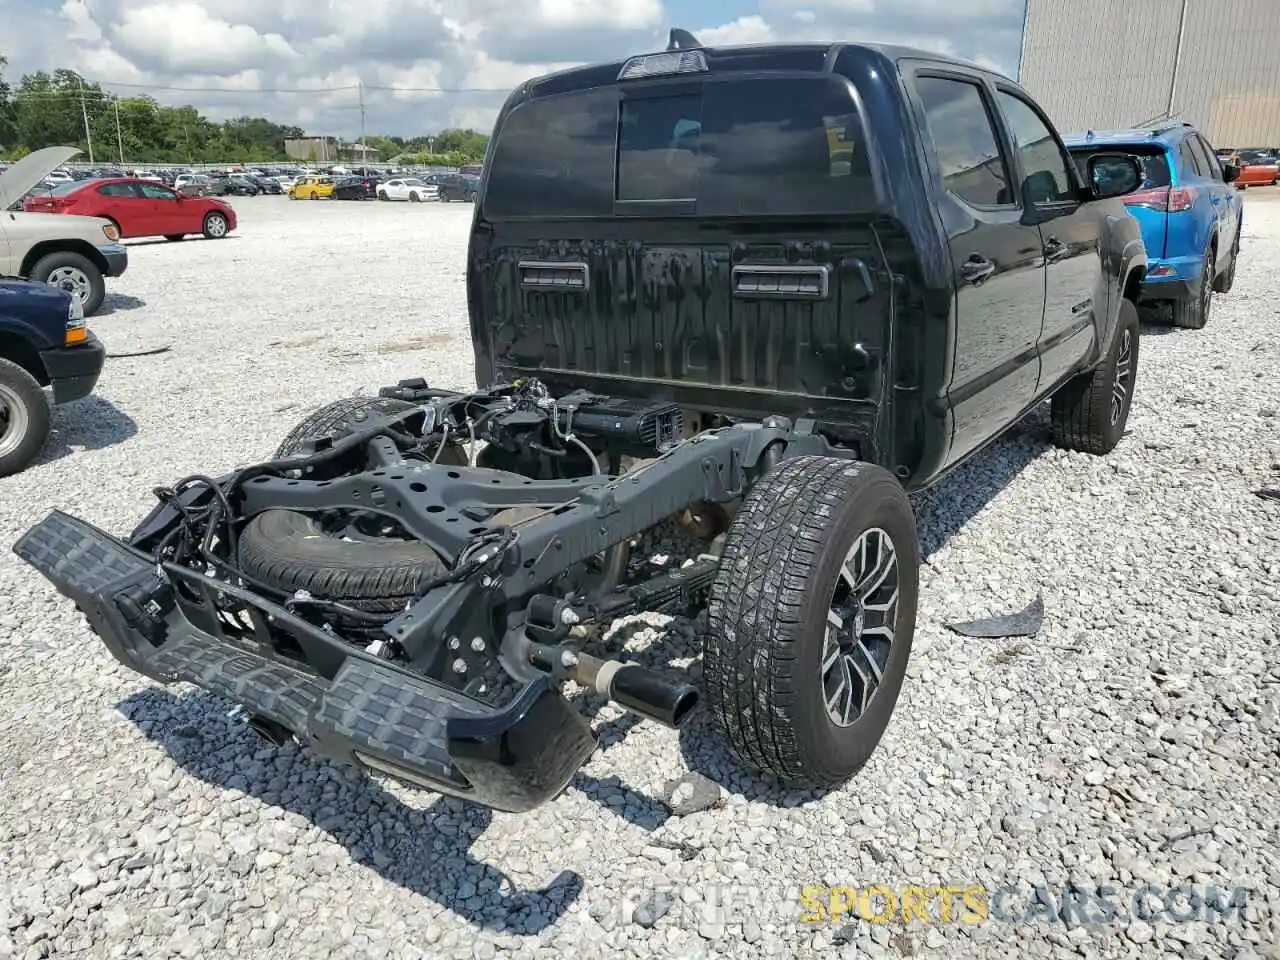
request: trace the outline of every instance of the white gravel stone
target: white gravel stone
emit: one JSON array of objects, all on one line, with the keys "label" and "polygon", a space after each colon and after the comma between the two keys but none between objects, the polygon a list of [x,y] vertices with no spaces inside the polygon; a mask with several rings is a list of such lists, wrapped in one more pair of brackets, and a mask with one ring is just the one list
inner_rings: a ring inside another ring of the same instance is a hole
[{"label": "white gravel stone", "polygon": [[[1238,282],[1202,332],[1145,328],[1131,432],[1111,457],[1097,459],[1050,448],[1042,410],[917,503],[926,563],[912,668],[887,738],[862,773],[841,791],[791,795],[732,766],[700,721],[680,735],[603,708],[594,722],[607,743],[562,798],[523,816],[495,814],[393,783],[376,783],[291,748],[265,749],[221,701],[186,687],[159,688],[117,666],[65,599],[5,549],[0,560],[0,956],[399,957],[799,956],[817,939],[828,954],[895,957],[930,948],[940,956],[1276,956],[1280,777],[1274,748],[1280,731],[1280,507],[1251,492],[1280,482],[1280,398],[1280,197],[1249,190]],[[55,412],[56,434],[36,467],[0,482],[0,541],[7,545],[54,506],[124,534],[152,505],[151,488],[195,471],[215,474],[269,453],[293,423],[318,404],[417,374],[452,389],[474,384],[463,287],[470,205],[312,204],[268,198],[238,201],[243,226],[224,242],[132,243],[129,273],[109,284],[108,313],[90,324],[115,353],[173,345],[165,355],[110,360],[95,397]],[[1119,916],[1101,925],[999,922],[929,931],[865,923],[855,911],[819,929],[798,922],[804,885],[1008,885],[1007,908],[1026,909],[1038,885],[1060,893],[1068,881],[1119,888]],[[1243,921],[1189,926],[1130,915],[1131,891],[1200,881],[1253,887]],[[958,639],[941,624],[1021,607],[1040,590],[1048,613],[1039,637],[1010,642]],[[632,650],[667,638],[683,662],[697,654],[693,625],[645,617],[614,632]],[[664,804],[663,787],[693,770],[721,786],[725,801],[676,818]]]}]

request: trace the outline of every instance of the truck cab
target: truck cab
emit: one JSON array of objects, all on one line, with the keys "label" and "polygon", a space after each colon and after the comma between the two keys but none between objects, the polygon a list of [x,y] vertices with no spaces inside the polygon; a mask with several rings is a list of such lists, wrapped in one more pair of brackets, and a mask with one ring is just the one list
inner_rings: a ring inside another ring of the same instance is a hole
[{"label": "truck cab", "polygon": [[[1057,394],[1055,428],[1062,444],[1104,453],[1118,441],[1128,409],[1137,333],[1136,302],[1147,266],[1140,230],[1116,197],[1140,185],[1138,161],[1121,153],[1098,153],[1080,172],[1044,112],[1017,83],[979,66],[908,48],[867,44],[807,43],[712,49],[674,41],[670,50],[532,79],[513,92],[497,119],[484,167],[467,260],[470,319],[479,383],[536,376],[557,393],[583,389],[609,395],[667,399],[682,405],[689,430],[779,415],[809,425],[828,440],[892,471],[910,489],[930,484],[1049,396]],[[1082,405],[1117,368],[1122,379],[1120,408],[1083,422]]]}]

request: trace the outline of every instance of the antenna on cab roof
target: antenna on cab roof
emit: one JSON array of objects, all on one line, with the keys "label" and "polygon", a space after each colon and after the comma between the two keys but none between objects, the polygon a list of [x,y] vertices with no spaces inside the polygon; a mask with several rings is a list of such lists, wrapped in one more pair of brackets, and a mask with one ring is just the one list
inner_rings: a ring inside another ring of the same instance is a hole
[{"label": "antenna on cab roof", "polygon": [[671,51],[697,49],[702,49],[702,44],[689,32],[679,28],[671,28],[667,50]]}]

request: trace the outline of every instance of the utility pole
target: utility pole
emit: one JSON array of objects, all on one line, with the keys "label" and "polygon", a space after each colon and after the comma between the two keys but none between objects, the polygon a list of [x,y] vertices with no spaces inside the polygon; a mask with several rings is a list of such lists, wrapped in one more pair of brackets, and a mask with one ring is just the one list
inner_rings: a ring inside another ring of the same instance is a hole
[{"label": "utility pole", "polygon": [[363,85],[362,80],[358,80],[358,91],[360,115],[360,134],[361,160],[362,164],[367,162],[368,153],[367,148],[365,123],[366,119],[363,92]]},{"label": "utility pole", "polygon": [[117,133],[119,156],[119,163],[123,169],[124,163],[123,142],[122,137],[119,106],[119,99],[117,96],[114,100],[115,121]]},{"label": "utility pole", "polygon": [[1178,25],[1178,34],[1171,74],[1166,116],[1171,119],[1175,113],[1178,75],[1181,65],[1183,50],[1188,4],[1188,0],[1182,0]]},{"label": "utility pole", "polygon": [[82,78],[77,74],[77,83],[79,88],[86,139],[90,166],[94,163],[93,148],[90,127],[85,98]]}]

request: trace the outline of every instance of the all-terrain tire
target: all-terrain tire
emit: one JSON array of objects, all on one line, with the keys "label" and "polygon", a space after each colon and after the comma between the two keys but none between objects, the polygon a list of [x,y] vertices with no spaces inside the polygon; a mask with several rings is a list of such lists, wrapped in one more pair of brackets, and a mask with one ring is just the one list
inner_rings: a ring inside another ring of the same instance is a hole
[{"label": "all-terrain tire", "polygon": [[[336,441],[367,425],[370,420],[413,409],[414,405],[400,399],[381,397],[347,397],[332,402],[314,411],[294,426],[276,450],[274,458],[278,459],[292,456],[300,452],[307,441],[332,436]],[[459,465],[465,462],[465,457],[456,446],[449,446],[441,454],[439,463]]]},{"label": "all-terrain tire", "polygon": [[22,367],[8,360],[0,359],[0,477],[15,474],[29,466],[37,457],[50,433],[51,413],[48,401],[38,382]]},{"label": "all-terrain tire", "polygon": [[1131,406],[1138,367],[1140,330],[1137,308],[1131,300],[1123,300],[1120,306],[1117,326],[1112,344],[1103,362],[1092,370],[1076,377],[1062,386],[1051,398],[1051,424],[1055,444],[1063,448],[1098,455],[1109,454],[1123,436]]},{"label": "all-terrain tire", "polygon": [[1210,317],[1213,293],[1216,285],[1216,252],[1211,245],[1205,253],[1199,296],[1174,300],[1172,306],[1172,322],[1175,327],[1197,330],[1204,328]]},{"label": "all-terrain tire", "polygon": [[391,613],[405,608],[422,584],[447,569],[440,557],[423,542],[411,540],[348,540],[326,535],[319,522],[310,516],[286,510],[269,510],[254,517],[240,534],[238,560],[246,575],[285,592],[304,590],[319,598],[342,602],[366,612]]},{"label": "all-terrain tire", "polygon": [[[82,299],[82,307],[86,317],[94,315],[100,308],[105,298],[105,278],[96,265],[83,255],[72,251],[61,251],[48,254],[35,263],[28,278],[32,281],[42,283],[56,283],[51,277],[62,268],[77,272],[83,276],[85,287]],[[73,291],[73,296],[78,295]]]},{"label": "all-terrain tire", "polygon": [[1237,224],[1235,236],[1230,253],[1230,266],[1219,275],[1214,284],[1214,290],[1218,293],[1229,293],[1233,287],[1240,250],[1240,232],[1242,228],[1242,221]]},{"label": "all-terrain tire", "polygon": [[[733,755],[741,762],[794,785],[837,785],[856,773],[872,755],[889,722],[905,676],[915,625],[920,557],[914,517],[900,482],[886,470],[871,464],[819,457],[801,457],[784,461],[749,491],[727,535],[718,575],[711,589],[703,654],[704,682],[710,714]],[[865,535],[873,537],[878,529],[891,541],[897,560],[896,580],[881,587],[897,590],[893,641],[883,656],[879,688],[849,725],[838,725],[828,713],[823,664],[833,597],[850,549]]]}]

